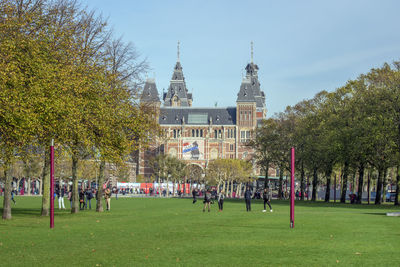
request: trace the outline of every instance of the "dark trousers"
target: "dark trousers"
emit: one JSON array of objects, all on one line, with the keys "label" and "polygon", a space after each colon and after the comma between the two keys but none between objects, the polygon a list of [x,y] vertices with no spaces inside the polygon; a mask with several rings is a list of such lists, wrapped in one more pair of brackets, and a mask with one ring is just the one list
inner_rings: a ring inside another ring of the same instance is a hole
[{"label": "dark trousers", "polygon": [[193,204],[197,202],[197,201],[196,197],[193,197]]},{"label": "dark trousers", "polygon": [[219,210],[221,210],[222,212],[223,208],[223,204],[224,200],[222,199],[221,198],[218,202]]},{"label": "dark trousers", "polygon": [[247,211],[251,211],[251,199],[245,199],[246,203],[246,209]]},{"label": "dark trousers", "polygon": [[[80,210],[83,210],[85,208],[85,204],[84,201],[80,200]],[[81,203],[81,201],[82,201],[82,202]]]},{"label": "dark trousers", "polygon": [[272,209],[272,208],[270,204],[270,201],[269,200],[265,200],[264,198],[264,210],[266,210],[266,203],[269,207],[271,211]]}]

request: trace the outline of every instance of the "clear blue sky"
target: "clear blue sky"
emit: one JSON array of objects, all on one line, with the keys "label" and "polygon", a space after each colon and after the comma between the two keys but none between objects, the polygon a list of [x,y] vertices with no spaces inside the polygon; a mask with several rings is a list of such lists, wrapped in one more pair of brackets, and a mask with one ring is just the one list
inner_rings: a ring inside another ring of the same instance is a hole
[{"label": "clear blue sky", "polygon": [[356,78],[359,74],[364,73],[387,62],[400,59],[400,24],[399,19],[400,1],[378,0],[291,1],[197,0],[168,1],[90,0],[81,0],[91,9],[95,9],[108,18],[117,35],[123,35],[125,41],[134,43],[137,49],[149,61],[151,68],[149,78],[155,76],[159,92],[168,88],[176,58],[177,41],[181,41],[181,62],[189,91],[193,91],[193,107],[211,107],[217,102],[219,106],[236,106],[236,100],[245,66],[250,60],[250,42],[254,41],[254,61],[259,67],[259,77],[262,88],[266,94],[266,103],[269,117],[304,99],[312,98],[316,93],[322,90],[332,91],[345,84],[347,80]]}]

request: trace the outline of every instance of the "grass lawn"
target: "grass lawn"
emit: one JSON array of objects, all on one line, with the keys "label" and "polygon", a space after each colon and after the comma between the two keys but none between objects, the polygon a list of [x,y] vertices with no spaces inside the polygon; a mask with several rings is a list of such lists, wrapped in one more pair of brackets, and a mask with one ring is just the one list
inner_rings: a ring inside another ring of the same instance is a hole
[{"label": "grass lawn", "polygon": [[[287,265],[306,266],[400,266],[400,217],[387,217],[384,213],[399,210],[391,205],[374,206],[342,204],[308,203],[296,202],[294,230],[289,228],[289,203],[285,201],[272,201],[273,212],[262,213],[262,204],[259,200],[252,203],[252,212],[246,212],[244,200],[226,200],[223,213],[219,213],[217,203],[213,204],[211,212],[202,213],[202,200],[193,205],[191,199],[120,198],[111,200],[111,212],[96,213],[94,209],[74,214],[56,209],[55,214],[55,229],[49,229],[49,218],[39,217],[41,198],[16,196],[17,205],[12,204],[13,212],[13,219],[9,221],[0,221],[0,266],[180,266],[283,266]],[[4,199],[0,198],[0,212]],[[69,203],[66,199],[65,203],[69,208]]]}]

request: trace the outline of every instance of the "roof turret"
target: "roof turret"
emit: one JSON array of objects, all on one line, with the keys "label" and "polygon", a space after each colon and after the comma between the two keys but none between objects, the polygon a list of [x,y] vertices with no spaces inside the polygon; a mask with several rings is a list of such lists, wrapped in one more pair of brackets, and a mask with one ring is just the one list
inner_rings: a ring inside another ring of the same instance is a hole
[{"label": "roof turret", "polygon": [[192,99],[192,95],[188,93],[182,68],[180,61],[180,46],[179,48],[180,43],[178,42],[177,62],[176,63],[167,93],[164,93],[163,98],[164,102],[164,106],[191,106]]},{"label": "roof turret", "polygon": [[142,94],[140,100],[142,102],[160,102],[160,100],[155,82],[155,79],[149,78],[148,78],[145,83]]}]

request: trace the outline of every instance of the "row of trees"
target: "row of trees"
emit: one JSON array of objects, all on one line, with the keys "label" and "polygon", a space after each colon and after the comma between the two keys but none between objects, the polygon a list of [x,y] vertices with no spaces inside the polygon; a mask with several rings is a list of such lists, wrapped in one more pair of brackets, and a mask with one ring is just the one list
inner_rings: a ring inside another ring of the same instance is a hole
[{"label": "row of trees", "polygon": [[[43,192],[42,215],[48,215],[49,205],[49,146],[51,139],[55,140],[57,148],[68,152],[71,157],[73,188],[73,213],[78,212],[78,183],[77,170],[80,160],[95,156],[99,157],[99,185],[104,181],[104,170],[106,162],[122,163],[130,152],[147,143],[153,136],[158,134],[158,128],[150,112],[137,104],[138,88],[141,76],[147,68],[147,62],[140,59],[139,55],[131,43],[124,43],[121,38],[115,38],[106,21],[100,16],[81,7],[76,0],[0,0],[0,157],[5,179],[5,189],[3,209],[3,219],[11,219],[11,207],[10,203],[11,183],[10,167],[17,159],[28,163],[32,155],[42,155],[43,162]],[[101,198],[98,198],[97,210],[102,211]]]},{"label": "row of trees", "polygon": [[[233,159],[218,159],[210,161],[206,169],[204,171],[199,165],[188,164],[184,161],[168,155],[160,154],[151,160],[151,165],[159,182],[164,180],[168,184],[171,180],[175,186],[176,183],[180,184],[188,182],[192,183],[203,184],[217,186],[218,193],[221,188],[226,192],[228,196],[232,197],[234,190],[234,183],[239,184],[236,188],[236,195],[240,195],[241,193],[242,184],[250,182],[249,178],[252,173],[252,163],[243,160]],[[169,194],[169,189],[167,189],[167,194]],[[172,191],[175,192],[175,187]]]},{"label": "row of trees", "polygon": [[[293,106],[287,107],[285,111],[276,115],[272,118],[265,120],[263,126],[256,131],[256,138],[251,144],[255,149],[257,162],[266,173],[270,165],[279,168],[281,186],[284,171],[289,171],[290,147],[294,146],[296,150],[296,171],[300,177],[301,198],[304,199],[305,181],[306,174],[312,176],[312,200],[316,201],[316,193],[317,187],[323,180],[326,187],[325,201],[329,201],[333,173],[341,173],[341,202],[345,202],[348,188],[349,176],[358,177],[357,203],[361,203],[362,194],[367,169],[369,178],[376,176],[376,196],[375,203],[380,205],[387,183],[387,172],[394,170],[396,178],[396,194],[395,205],[398,205],[400,160],[400,62],[395,62],[391,65],[385,63],[381,68],[373,69],[366,74],[360,75],[357,79],[348,81],[345,85],[332,92],[323,91],[315,95],[313,99],[303,101]],[[368,191],[370,191],[370,179],[367,180]]]}]

